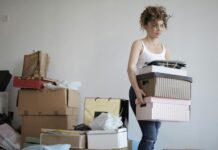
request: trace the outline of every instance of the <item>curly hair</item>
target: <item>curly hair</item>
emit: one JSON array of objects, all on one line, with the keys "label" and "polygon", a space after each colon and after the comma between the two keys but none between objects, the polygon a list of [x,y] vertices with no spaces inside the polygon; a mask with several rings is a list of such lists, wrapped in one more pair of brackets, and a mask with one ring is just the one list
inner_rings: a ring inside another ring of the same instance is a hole
[{"label": "curly hair", "polygon": [[171,16],[166,13],[166,8],[162,6],[150,6],[146,7],[144,11],[141,13],[140,20],[140,24],[142,29],[144,29],[144,26],[148,24],[148,22],[156,20],[163,20],[163,21],[165,28],[167,28],[167,24],[168,20]]}]

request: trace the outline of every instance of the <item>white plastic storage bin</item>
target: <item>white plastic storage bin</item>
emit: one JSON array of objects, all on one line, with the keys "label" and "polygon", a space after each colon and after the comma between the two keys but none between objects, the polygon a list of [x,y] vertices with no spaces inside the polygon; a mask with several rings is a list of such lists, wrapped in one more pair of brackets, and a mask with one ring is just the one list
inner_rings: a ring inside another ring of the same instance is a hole
[{"label": "white plastic storage bin", "polygon": [[169,121],[177,121],[186,122],[190,120],[190,111],[191,101],[189,100],[171,99],[162,98],[154,97],[146,97],[145,99],[146,103],[143,107],[143,105],[137,105],[136,108],[136,116],[138,120],[150,120]]},{"label": "white plastic storage bin", "polygon": [[111,149],[124,148],[128,146],[127,133],[127,132],[126,128],[122,128],[114,131],[98,130],[92,130],[87,132],[88,145],[88,149]]}]

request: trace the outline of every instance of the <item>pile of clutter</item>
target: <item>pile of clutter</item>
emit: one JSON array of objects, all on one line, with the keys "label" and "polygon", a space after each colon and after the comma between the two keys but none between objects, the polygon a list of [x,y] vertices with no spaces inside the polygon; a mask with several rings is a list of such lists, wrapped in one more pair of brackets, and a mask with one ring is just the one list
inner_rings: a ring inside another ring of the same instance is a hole
[{"label": "pile of clutter", "polygon": [[13,86],[19,88],[17,102],[18,113],[22,118],[22,123],[21,134],[22,138],[21,143],[21,147],[27,150],[34,148],[33,146],[46,148],[46,146],[60,144],[69,144],[72,150],[81,149],[118,149],[127,150],[128,145],[127,142],[127,130],[123,125],[124,120],[128,118],[128,101],[117,98],[98,98],[100,97],[85,98],[84,105],[84,123],[78,125],[77,120],[79,115],[80,97],[79,87],[82,86],[80,82],[69,83],[65,81],[52,80],[47,78],[47,72],[49,60],[48,54],[38,51],[31,54],[25,55],[24,58],[23,71],[22,76],[15,76],[13,82]]},{"label": "pile of clutter", "polygon": [[[42,127],[46,128],[50,128],[69,129],[74,127],[77,123],[78,114],[79,108],[79,104],[80,94],[78,90],[71,89],[66,86],[56,80],[52,80],[47,78],[47,73],[49,61],[49,57],[47,53],[43,53],[42,51],[38,51],[30,54],[24,55],[23,67],[22,76],[15,76],[13,80],[13,86],[19,88],[17,99],[17,103],[18,113],[22,118],[21,131],[22,140],[21,141],[21,147],[28,146],[28,142],[24,142],[30,137],[39,138]],[[49,88],[52,84],[52,89],[45,87],[49,83]],[[57,88],[53,89],[55,85]],[[57,83],[60,83],[58,86]]]}]

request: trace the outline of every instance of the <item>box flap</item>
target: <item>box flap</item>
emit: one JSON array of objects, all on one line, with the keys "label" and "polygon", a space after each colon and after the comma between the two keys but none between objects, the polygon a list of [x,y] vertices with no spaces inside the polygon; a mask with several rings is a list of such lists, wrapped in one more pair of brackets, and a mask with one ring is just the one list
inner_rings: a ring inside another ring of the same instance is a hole
[{"label": "box flap", "polygon": [[80,96],[80,95],[79,91],[68,89],[67,91],[68,103],[69,108],[70,107],[74,107],[79,108]]}]

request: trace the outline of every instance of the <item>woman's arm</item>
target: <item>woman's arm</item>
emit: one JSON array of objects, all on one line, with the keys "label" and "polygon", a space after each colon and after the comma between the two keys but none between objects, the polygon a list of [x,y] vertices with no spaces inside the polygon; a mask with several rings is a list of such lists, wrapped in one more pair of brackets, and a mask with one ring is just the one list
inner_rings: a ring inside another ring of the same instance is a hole
[{"label": "woman's arm", "polygon": [[129,79],[132,86],[135,92],[137,98],[137,102],[141,104],[142,102],[143,104],[143,100],[142,95],[145,96],[145,93],[139,88],[136,77],[136,67],[139,56],[142,50],[142,45],[141,41],[137,40],[138,41],[133,42],[131,49],[130,55],[129,57],[128,68],[127,70]]},{"label": "woman's arm", "polygon": [[168,60],[172,59],[171,58],[170,52],[169,51],[167,47],[165,46],[166,51],[165,55],[165,59]]}]

